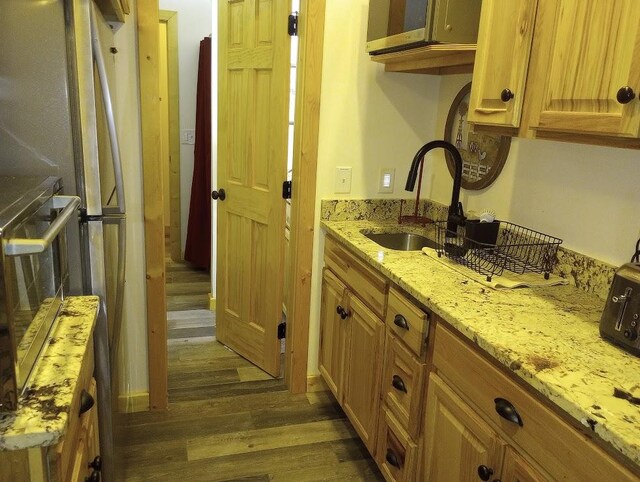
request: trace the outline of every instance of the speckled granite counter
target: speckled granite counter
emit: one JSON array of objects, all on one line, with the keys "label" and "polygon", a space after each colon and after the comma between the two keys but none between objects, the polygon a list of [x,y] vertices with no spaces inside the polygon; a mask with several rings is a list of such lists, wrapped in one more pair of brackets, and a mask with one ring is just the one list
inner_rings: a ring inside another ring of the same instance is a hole
[{"label": "speckled granite counter", "polygon": [[0,450],[14,450],[52,445],[58,442],[65,432],[72,400],[78,380],[80,370],[94,326],[98,311],[99,301],[94,295],[93,296],[69,297],[63,302],[50,343],[36,365],[30,386],[19,399],[19,407],[16,412],[0,414]]},{"label": "speckled granite counter", "polygon": [[561,286],[500,291],[484,287],[420,252],[401,252],[383,248],[364,236],[361,231],[377,232],[407,229],[392,222],[362,220],[358,221],[322,221],[323,228],[360,257],[453,326],[461,333],[537,391],[597,434],[621,453],[640,466],[640,407],[625,400],[613,397],[614,388],[620,388],[640,397],[640,358],[634,357],[599,338],[598,325],[604,302],[596,296],[570,286]]}]

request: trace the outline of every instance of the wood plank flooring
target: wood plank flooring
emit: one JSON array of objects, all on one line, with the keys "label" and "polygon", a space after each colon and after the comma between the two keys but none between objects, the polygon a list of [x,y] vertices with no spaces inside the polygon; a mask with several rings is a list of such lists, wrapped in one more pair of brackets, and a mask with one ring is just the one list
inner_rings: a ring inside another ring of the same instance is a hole
[{"label": "wood plank flooring", "polygon": [[274,379],[209,336],[198,331],[210,326],[212,318],[195,303],[191,305],[183,300],[183,296],[192,296],[183,285],[191,283],[201,289],[201,273],[190,273],[182,267],[174,266],[171,272],[167,271],[167,289],[175,298],[172,307],[195,306],[194,311],[169,312],[169,407],[167,411],[119,414],[116,437],[121,441],[119,467],[123,479],[127,481],[272,481],[295,482],[318,481],[383,481],[382,476],[341,409],[329,392],[313,392],[297,395],[289,394],[282,379]]}]

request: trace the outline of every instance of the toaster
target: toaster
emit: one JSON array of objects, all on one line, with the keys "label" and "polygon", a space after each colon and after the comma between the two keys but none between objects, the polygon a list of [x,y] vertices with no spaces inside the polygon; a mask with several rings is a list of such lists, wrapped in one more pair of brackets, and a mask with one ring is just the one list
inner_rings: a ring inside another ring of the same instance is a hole
[{"label": "toaster", "polygon": [[616,271],[599,325],[601,336],[635,355],[640,357],[640,339],[639,335],[640,321],[640,263],[627,263]]}]

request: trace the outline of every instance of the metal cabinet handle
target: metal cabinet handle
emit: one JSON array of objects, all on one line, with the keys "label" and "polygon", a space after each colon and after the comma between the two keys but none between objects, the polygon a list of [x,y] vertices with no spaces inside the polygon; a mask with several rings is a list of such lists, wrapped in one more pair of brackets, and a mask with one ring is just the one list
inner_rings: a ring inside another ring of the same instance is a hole
[{"label": "metal cabinet handle", "polygon": [[630,86],[625,86],[618,89],[616,97],[617,101],[621,104],[626,104],[630,102],[636,97],[635,93]]},{"label": "metal cabinet handle", "polygon": [[87,391],[83,389],[81,395],[79,417],[88,411],[94,406],[95,402],[93,398]]},{"label": "metal cabinet handle", "polygon": [[225,190],[221,188],[222,189],[212,191],[211,195],[213,200],[217,200],[224,201],[226,198],[226,194]]},{"label": "metal cabinet handle", "polygon": [[392,380],[392,386],[397,390],[402,392],[407,393],[407,389],[405,384],[401,377],[397,375],[393,375]]},{"label": "metal cabinet handle", "polygon": [[339,314],[342,320],[343,320],[347,319],[350,315],[350,312],[344,309],[342,306],[338,305],[336,309],[337,314]]},{"label": "metal cabinet handle", "polygon": [[514,94],[510,89],[506,88],[501,93],[501,100],[506,103],[507,102],[514,98]]},{"label": "metal cabinet handle", "polygon": [[395,453],[392,449],[387,449],[386,455],[385,458],[388,463],[393,466],[397,468],[401,468],[401,464],[399,459]]},{"label": "metal cabinet handle", "polygon": [[7,241],[4,248],[5,255],[10,256],[17,256],[41,253],[49,247],[58,234],[77,211],[77,209],[80,205],[80,198],[76,196],[53,196],[53,209],[63,208],[61,212],[53,221],[45,232],[43,237],[31,239],[27,238],[14,238]]},{"label": "metal cabinet handle", "polygon": [[480,479],[484,481],[488,481],[491,477],[493,474],[493,469],[490,468],[485,465],[479,465],[477,471],[478,475]]},{"label": "metal cabinet handle", "polygon": [[501,398],[494,399],[496,412],[502,417],[507,420],[520,426],[523,426],[523,422],[522,419],[513,405],[508,400]]},{"label": "metal cabinet handle", "polygon": [[409,330],[409,326],[405,317],[400,314],[396,314],[393,321],[395,325],[403,329],[408,330]]},{"label": "metal cabinet handle", "polygon": [[102,461],[100,456],[98,454],[93,460],[93,461],[88,464],[88,467],[93,469],[97,471],[101,471],[102,465]]},{"label": "metal cabinet handle", "polygon": [[85,477],[85,482],[100,482],[101,478],[100,476],[100,472],[93,470],[91,474],[87,477]]}]

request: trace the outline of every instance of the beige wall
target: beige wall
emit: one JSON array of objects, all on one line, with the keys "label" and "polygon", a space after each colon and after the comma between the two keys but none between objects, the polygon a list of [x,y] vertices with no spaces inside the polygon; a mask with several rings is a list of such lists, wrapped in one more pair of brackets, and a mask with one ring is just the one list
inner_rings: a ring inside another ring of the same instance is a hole
[{"label": "beige wall", "polygon": [[[319,215],[320,198],[341,198],[412,197],[402,189],[410,163],[417,149],[425,142],[443,137],[445,119],[451,102],[461,87],[471,79],[470,75],[443,77],[414,74],[385,74],[382,67],[370,61],[364,51],[368,2],[364,0],[349,2],[327,0],[318,172],[316,219]],[[637,151],[544,141],[514,139],[509,157],[502,174],[493,185],[482,191],[463,191],[461,199],[467,209],[479,210],[486,208],[495,210],[498,216],[563,238],[565,246],[616,265],[624,263],[630,258],[635,241],[640,235],[640,217],[637,210],[640,205],[640,164]],[[317,374],[318,333],[323,237],[317,221],[314,248],[309,360],[308,373]],[[436,151],[428,156],[424,174],[423,195],[446,204],[450,201],[452,180],[445,166],[443,152]],[[353,166],[352,192],[348,195],[334,195],[335,166]],[[396,167],[395,193],[390,195],[377,194],[379,169],[386,166]]]}]

